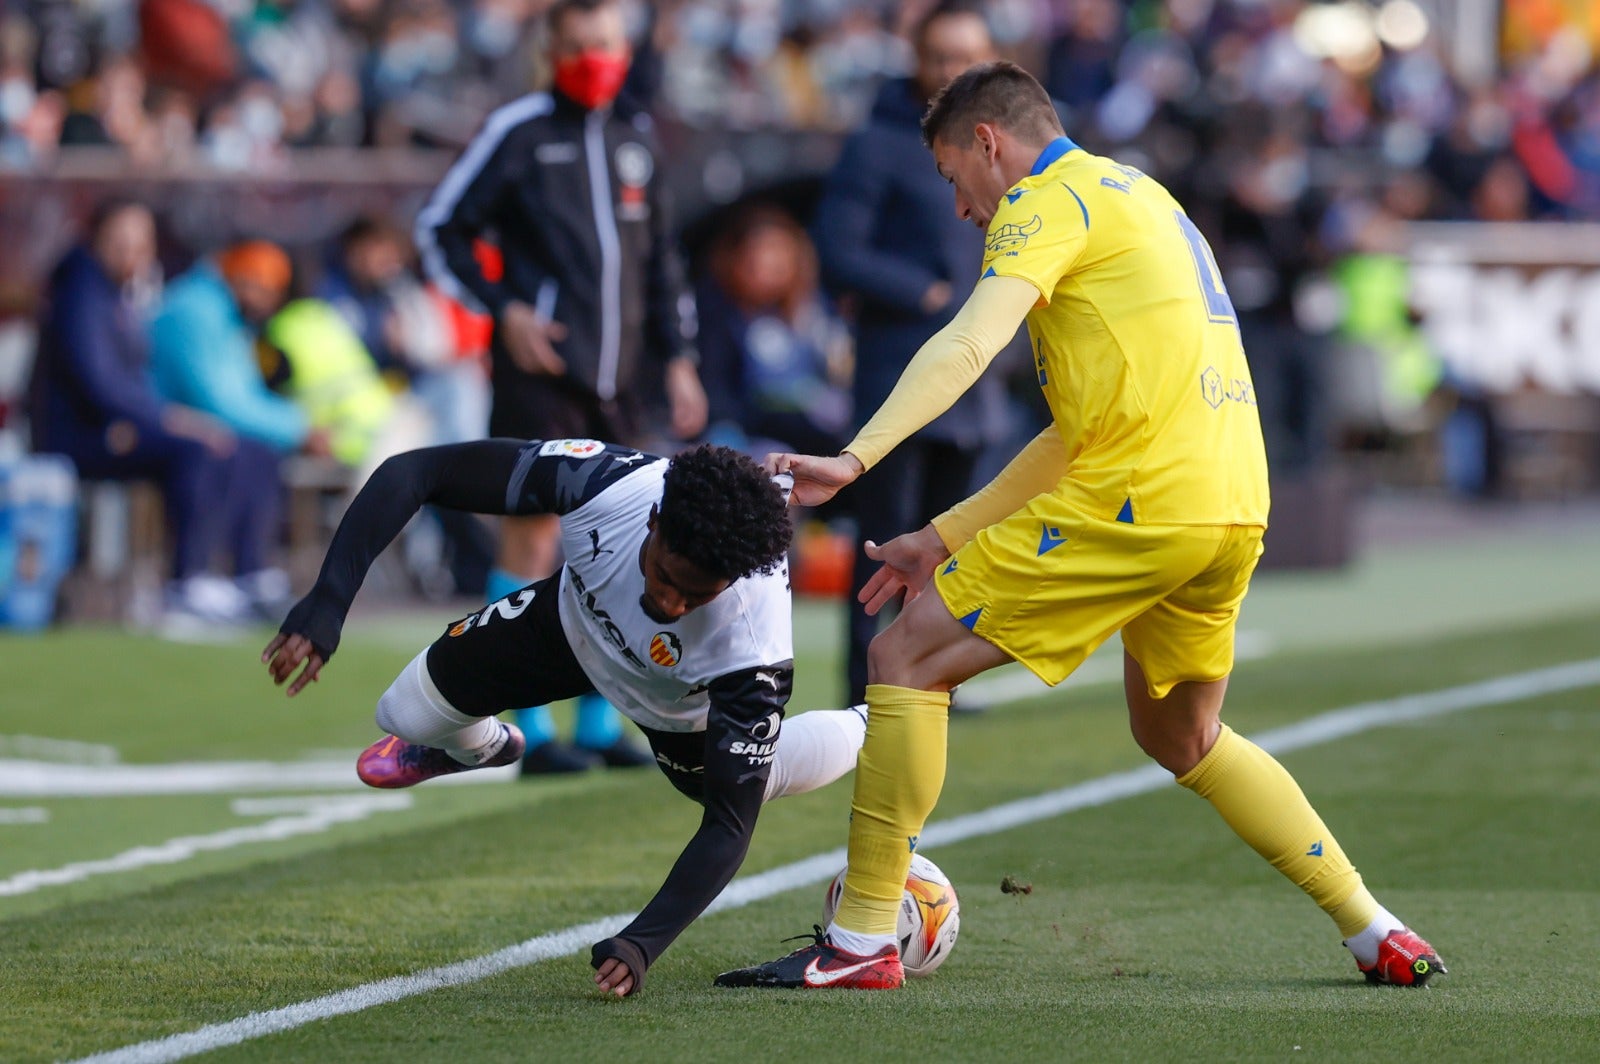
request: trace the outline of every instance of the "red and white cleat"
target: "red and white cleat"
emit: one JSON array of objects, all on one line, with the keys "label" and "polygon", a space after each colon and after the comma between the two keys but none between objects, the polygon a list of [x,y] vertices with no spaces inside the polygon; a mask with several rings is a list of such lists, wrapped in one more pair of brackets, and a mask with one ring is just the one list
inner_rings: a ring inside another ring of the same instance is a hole
[{"label": "red and white cleat", "polygon": [[1447,969],[1432,947],[1411,930],[1403,928],[1392,932],[1380,943],[1377,961],[1369,966],[1358,965],[1369,983],[1376,985],[1389,985],[1422,987],[1432,976],[1447,974]]},{"label": "red and white cleat", "polygon": [[892,944],[869,957],[850,953],[831,944],[822,928],[816,927],[814,931],[815,942],[776,960],[752,967],[725,972],[717,976],[713,984],[719,987],[742,987],[816,989],[835,988],[864,990],[895,989],[902,986],[905,976],[898,952]]}]

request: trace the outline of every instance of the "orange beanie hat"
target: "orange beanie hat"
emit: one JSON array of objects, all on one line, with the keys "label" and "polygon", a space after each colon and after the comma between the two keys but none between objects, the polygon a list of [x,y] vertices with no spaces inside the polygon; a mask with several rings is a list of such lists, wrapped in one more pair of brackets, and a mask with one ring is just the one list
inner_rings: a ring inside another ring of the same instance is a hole
[{"label": "orange beanie hat", "polygon": [[230,282],[249,281],[269,290],[280,293],[287,292],[292,276],[292,266],[287,253],[275,244],[265,240],[250,240],[231,245],[218,254],[217,261],[221,274]]}]

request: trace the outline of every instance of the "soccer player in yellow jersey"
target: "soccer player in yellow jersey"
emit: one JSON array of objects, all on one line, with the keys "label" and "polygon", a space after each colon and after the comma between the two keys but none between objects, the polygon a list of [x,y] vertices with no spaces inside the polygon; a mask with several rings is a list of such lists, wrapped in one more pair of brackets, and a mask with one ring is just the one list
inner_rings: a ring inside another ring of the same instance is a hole
[{"label": "soccer player in yellow jersey", "polygon": [[773,455],[768,465],[796,474],[796,501],[815,505],[857,478],[965,390],[1025,320],[1053,421],[990,484],[922,529],[867,550],[882,566],[861,594],[873,612],[904,591],[906,607],[870,647],[869,726],[857,766],[844,895],[833,924],[817,942],[776,961],[718,976],[723,986],[893,988],[903,981],[893,932],[910,858],[944,781],[949,690],[980,672],[1016,659],[1050,684],[1058,683],[1111,635],[1121,632],[1130,727],[1141,749],[1214,807],[1235,832],[1330,915],[1369,982],[1417,986],[1445,968],[1432,948],[1377,902],[1290,775],[1270,755],[1220,722],[1238,611],[1259,555],[1268,513],[1267,470],[1254,390],[1231,303],[1207,242],[1165,188],[1135,169],[1088,154],[1065,136],[1044,89],[1022,69],[1002,61],[971,68],[933,98],[922,132],[942,176],[954,186],[956,212],[988,231],[982,277],[960,314],[921,348],[884,404],[839,457]]}]

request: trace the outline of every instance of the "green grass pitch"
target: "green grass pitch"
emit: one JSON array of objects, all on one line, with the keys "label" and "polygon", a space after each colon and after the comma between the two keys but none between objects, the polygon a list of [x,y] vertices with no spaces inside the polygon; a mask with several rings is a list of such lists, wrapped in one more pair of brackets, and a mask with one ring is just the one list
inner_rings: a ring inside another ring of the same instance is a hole
[{"label": "green grass pitch", "polygon": [[[936,1060],[1596,1060],[1600,1029],[1600,689],[1590,686],[1378,729],[1283,756],[1381,899],[1439,947],[1452,973],[1424,992],[1365,987],[1329,921],[1229,833],[1206,805],[1176,786],[929,851],[958,886],[962,938],[938,974],[888,994],[717,992],[714,973],[775,955],[820,915],[822,883],[702,919],[658,964],[638,999],[604,1000],[591,987],[586,957],[573,954],[223,1048],[203,1058],[218,1061],[931,1059]],[[411,804],[283,839],[257,841],[0,896],[0,1061],[71,1060],[461,960],[643,904],[693,828],[698,812],[649,771],[551,782],[417,788]],[[187,648],[119,634],[73,632],[0,642],[0,759],[19,758],[18,735],[107,745],[126,763],[347,757],[373,737],[371,702],[424,639],[429,624],[351,640],[309,695],[287,702],[259,674],[254,645]],[[1411,638],[1374,628],[1365,641],[1316,602],[1347,587],[1288,577],[1264,582],[1260,614],[1279,635],[1275,651],[1238,668],[1226,718],[1246,735],[1343,707],[1593,658],[1600,653],[1600,605],[1560,600],[1558,617],[1509,600],[1498,617],[1469,586],[1415,607]],[[935,821],[1139,766],[1115,685],[1091,683],[953,719],[950,775]],[[263,822],[233,803],[282,794],[59,798],[0,797],[0,881]],[[774,868],[844,843],[849,781],[766,809],[745,873]],[[799,709],[831,704],[835,664],[831,610],[802,609]],[[1341,627],[1341,638],[1296,637],[1292,602]],[[1480,603],[1480,624],[1458,625],[1450,594]],[[1007,874],[1034,885],[1026,897],[999,891]]]}]

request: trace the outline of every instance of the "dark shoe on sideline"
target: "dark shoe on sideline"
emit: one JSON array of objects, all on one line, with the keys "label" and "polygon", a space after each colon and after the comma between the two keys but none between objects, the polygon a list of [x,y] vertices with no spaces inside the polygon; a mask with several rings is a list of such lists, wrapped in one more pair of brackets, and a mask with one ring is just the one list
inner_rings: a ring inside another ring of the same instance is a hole
[{"label": "dark shoe on sideline", "polygon": [[533,747],[528,748],[521,758],[519,776],[557,775],[581,773],[595,766],[598,762],[592,753],[565,744],[555,740],[550,740]]},{"label": "dark shoe on sideline", "polygon": [[631,742],[625,737],[621,737],[608,747],[600,748],[576,747],[588,756],[598,757],[606,768],[632,768],[656,765],[655,758],[651,752]]}]

